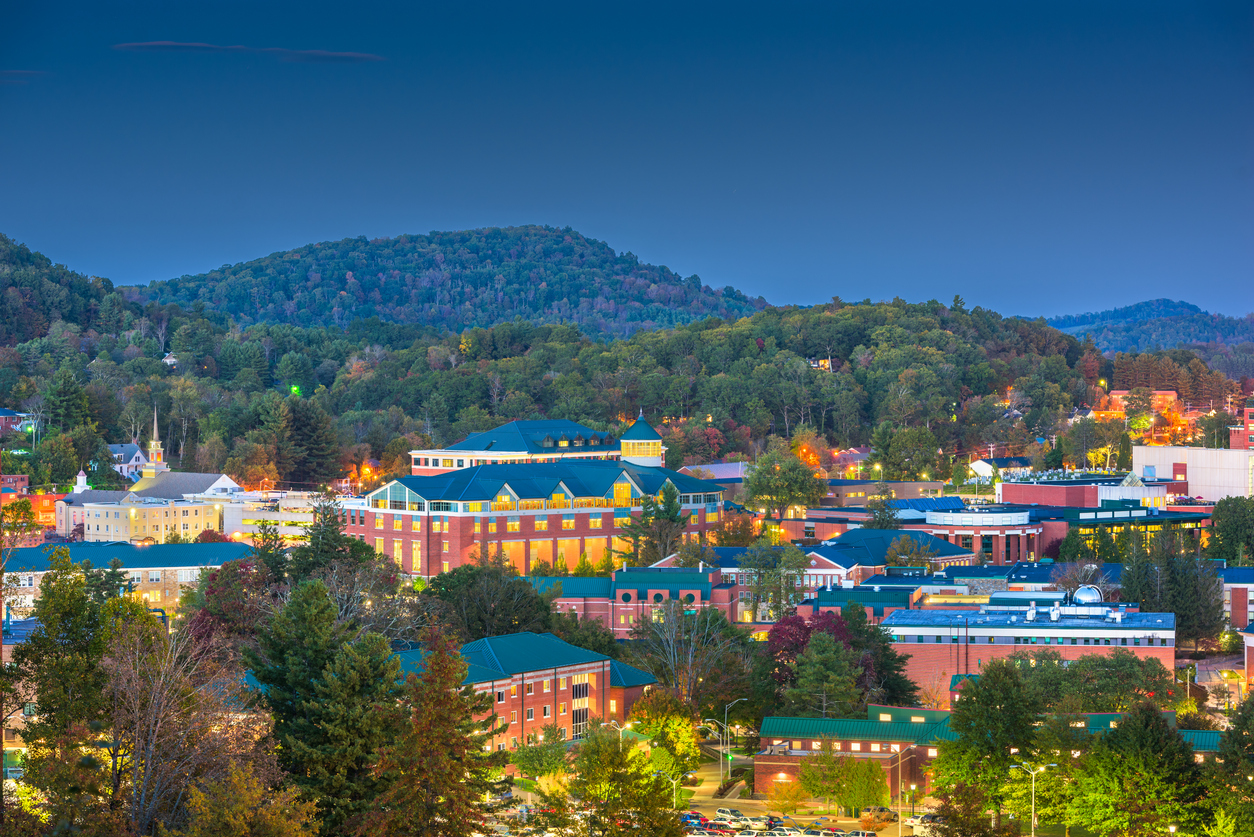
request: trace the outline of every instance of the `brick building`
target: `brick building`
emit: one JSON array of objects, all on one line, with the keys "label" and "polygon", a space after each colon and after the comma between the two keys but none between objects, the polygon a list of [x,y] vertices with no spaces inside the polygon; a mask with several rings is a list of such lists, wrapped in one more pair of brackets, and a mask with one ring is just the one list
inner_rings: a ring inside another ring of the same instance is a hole
[{"label": "brick building", "polygon": [[1021,652],[1047,648],[1057,651],[1064,659],[1075,659],[1087,653],[1110,653],[1120,647],[1141,657],[1158,659],[1169,671],[1175,667],[1175,615],[1171,613],[1146,613],[1105,605],[1064,605],[1056,603],[1050,608],[1027,607],[998,609],[987,607],[977,610],[895,610],[880,623],[898,652],[908,657],[905,674],[925,691],[941,694],[954,675],[978,674],[985,662]]},{"label": "brick building", "polygon": [[1254,600],[1251,596],[1251,588],[1254,588],[1254,567],[1228,567],[1218,571],[1223,583],[1223,594],[1225,614],[1228,618],[1230,627],[1235,630],[1245,630],[1254,620]]},{"label": "brick building", "polygon": [[[870,705],[865,719],[844,719],[777,717],[764,718],[760,729],[761,751],[754,758],[754,793],[769,794],[777,782],[797,781],[804,759],[820,751],[824,740],[830,740],[836,752],[843,756],[876,762],[884,769],[891,797],[898,798],[902,790],[908,805],[913,786],[915,802],[929,796],[933,788],[931,764],[937,757],[942,743],[956,738],[949,725],[949,711]],[[1213,731],[1179,730],[1180,734],[1190,745],[1197,761],[1214,760],[1217,754],[1219,734]],[[1100,735],[1116,727],[1123,713],[1086,714],[1088,733]],[[1164,716],[1173,727],[1176,721],[1173,711],[1164,711]]]},{"label": "brick building", "polygon": [[583,553],[594,564],[601,561],[609,549],[627,549],[619,534],[638,512],[645,496],[658,497],[668,482],[679,492],[683,510],[690,515],[687,536],[702,536],[717,525],[722,505],[721,489],[717,485],[662,468],[609,460],[581,460],[546,463],[477,465],[434,476],[409,476],[393,481],[366,495],[366,508],[346,508],[343,512],[345,531],[393,558],[408,575],[428,578],[466,563],[473,553],[502,551],[520,574],[528,575],[535,562],[558,563],[572,569]]},{"label": "brick building", "polygon": [[[476,691],[493,694],[493,711],[508,728],[492,740],[493,748],[508,751],[535,740],[545,725],[556,724],[563,739],[578,740],[585,736],[589,721],[594,718],[624,723],[632,706],[655,680],[651,675],[603,655],[570,644],[551,634],[520,633],[481,639],[462,646],[461,653],[469,666],[465,683],[473,685]],[[421,669],[422,650],[418,649],[399,653],[403,672]]]},{"label": "brick building", "polygon": [[559,584],[562,590],[553,603],[554,613],[573,613],[583,619],[596,619],[621,638],[625,638],[641,620],[651,619],[654,610],[669,601],[682,601],[688,609],[717,608],[731,621],[737,620],[738,586],[726,581],[718,567],[704,565],[698,568],[626,567],[616,571],[609,577],[527,577],[540,593],[546,593]]}]

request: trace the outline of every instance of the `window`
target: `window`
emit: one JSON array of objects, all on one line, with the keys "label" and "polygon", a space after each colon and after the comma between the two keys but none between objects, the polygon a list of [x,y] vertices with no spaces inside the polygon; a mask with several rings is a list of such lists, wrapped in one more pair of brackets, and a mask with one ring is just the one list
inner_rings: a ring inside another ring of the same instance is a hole
[{"label": "window", "polygon": [[517,696],[518,692],[518,688],[516,684],[510,686],[510,694],[512,698]]},{"label": "window", "polygon": [[375,542],[374,546],[376,553],[382,555],[384,551],[384,538],[375,538]]},{"label": "window", "polygon": [[507,519],[507,532],[520,532],[520,518],[517,516],[509,516]]},{"label": "window", "polygon": [[872,752],[881,752],[881,745],[877,742],[871,743],[870,747]]},{"label": "window", "polygon": [[534,683],[525,683],[525,695],[534,695]]},{"label": "window", "polygon": [[497,698],[497,703],[505,703],[505,694],[504,690],[498,690],[496,694]]},{"label": "window", "polygon": [[850,749],[855,752],[861,751],[861,743],[854,742],[850,744]]},{"label": "window", "polygon": [[560,677],[558,683],[558,688],[561,690],[565,690],[567,685],[567,677]]},{"label": "window", "polygon": [[510,724],[517,724],[517,711],[513,710],[510,714]]},{"label": "window", "polygon": [[497,522],[496,518],[490,518],[488,525],[488,533],[497,533]]},{"label": "window", "polygon": [[534,708],[526,708],[526,721],[534,721]]},{"label": "window", "polygon": [[148,574],[148,579],[149,583],[161,583],[161,570],[150,570]]},{"label": "window", "polygon": [[612,714],[616,713],[617,709],[616,703],[617,703],[616,699],[610,699],[610,713]]},{"label": "window", "polygon": [[442,544],[442,552],[448,552],[449,550],[449,542],[447,541],[443,541]]},{"label": "window", "polygon": [[544,693],[549,693],[551,690],[551,681],[547,679],[542,682],[542,689]]},{"label": "window", "polygon": [[926,751],[929,758],[933,758],[937,757],[938,751],[936,748],[930,748]]},{"label": "window", "polygon": [[411,532],[421,532],[421,519],[417,517],[413,517],[411,520]]},{"label": "window", "polygon": [[142,573],[138,572],[132,572],[130,575],[130,582],[133,584],[142,584]]},{"label": "window", "polygon": [[444,561],[442,564],[442,571],[446,573],[450,571],[450,562]]},{"label": "window", "polygon": [[403,525],[403,521],[399,515],[393,515],[393,529],[398,531],[402,529]]},{"label": "window", "polygon": [[589,527],[592,529],[598,529],[602,528],[602,515],[598,514],[593,514],[589,516]]},{"label": "window", "polygon": [[545,718],[549,718],[551,715],[551,708],[549,705],[545,705],[542,710],[542,716]]},{"label": "window", "polygon": [[375,528],[380,529],[384,528],[383,523],[383,519],[381,515],[375,515],[374,520]]},{"label": "window", "polygon": [[562,520],[562,529],[567,530],[571,530],[575,529],[575,516],[573,515],[563,515]]},{"label": "window", "polygon": [[546,516],[536,516],[534,519],[534,527],[535,531],[547,531],[548,527],[548,520]]},{"label": "window", "polygon": [[480,518],[474,518],[474,526],[473,530],[475,534],[480,534],[482,530],[482,524]]}]

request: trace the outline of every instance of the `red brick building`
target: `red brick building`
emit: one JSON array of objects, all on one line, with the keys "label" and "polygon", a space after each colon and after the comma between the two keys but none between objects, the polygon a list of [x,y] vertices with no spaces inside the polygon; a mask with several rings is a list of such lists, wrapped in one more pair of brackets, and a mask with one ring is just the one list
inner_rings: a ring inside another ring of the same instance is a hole
[{"label": "red brick building", "polygon": [[[651,675],[605,656],[574,646],[552,635],[526,632],[482,639],[462,646],[461,653],[469,666],[465,683],[473,685],[476,691],[493,694],[493,711],[507,729],[493,739],[492,746],[498,750],[512,750],[536,739],[545,725],[556,724],[563,739],[578,740],[584,737],[589,721],[594,718],[624,723],[634,702],[656,681]],[[421,651],[401,652],[403,671],[421,668]]]},{"label": "red brick building", "polygon": [[466,563],[472,554],[503,552],[520,574],[529,575],[533,565],[541,561],[573,568],[582,554],[596,565],[610,548],[627,549],[619,534],[639,512],[644,496],[660,497],[664,485],[673,485],[689,518],[687,536],[702,536],[717,525],[722,509],[721,487],[674,471],[627,462],[590,460],[509,465],[476,465],[436,476],[402,477],[368,494],[363,508],[348,506],[342,512],[345,531],[395,559],[408,575],[428,578]]},{"label": "red brick building", "polygon": [[1175,667],[1175,615],[1170,613],[1144,613],[1103,605],[1092,606],[1055,604],[1049,608],[983,608],[979,610],[895,610],[880,625],[891,637],[894,649],[908,658],[905,674],[926,692],[946,695],[952,676],[978,674],[986,662],[1019,652],[1050,648],[1066,659],[1075,659],[1085,654],[1110,653],[1118,647],[1144,658],[1157,658],[1169,671]]}]

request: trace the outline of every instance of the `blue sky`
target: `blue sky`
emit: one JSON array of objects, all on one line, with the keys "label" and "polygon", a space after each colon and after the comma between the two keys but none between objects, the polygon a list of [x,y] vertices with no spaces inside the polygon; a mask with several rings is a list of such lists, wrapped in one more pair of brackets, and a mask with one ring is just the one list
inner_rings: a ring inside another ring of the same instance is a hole
[{"label": "blue sky", "polygon": [[1254,5],[1247,3],[1064,2],[582,3],[60,3],[52,0],[0,11],[0,230],[74,269],[130,284],[194,273],[320,240],[530,223],[567,226],[717,287],[727,283],[777,303],[889,298],[965,300],[1007,313],[1044,315],[1095,310],[1166,295],[1231,315],[1254,311]]}]

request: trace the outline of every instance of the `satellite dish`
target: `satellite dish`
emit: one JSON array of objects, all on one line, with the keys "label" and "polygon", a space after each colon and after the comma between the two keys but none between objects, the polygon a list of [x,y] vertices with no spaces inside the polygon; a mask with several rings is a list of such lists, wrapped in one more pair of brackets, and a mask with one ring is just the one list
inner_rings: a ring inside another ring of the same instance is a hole
[{"label": "satellite dish", "polygon": [[1074,595],[1074,600],[1079,604],[1083,604],[1087,605],[1098,604],[1103,601],[1103,596],[1100,590],[1096,586],[1090,585],[1083,585],[1077,589]]}]

